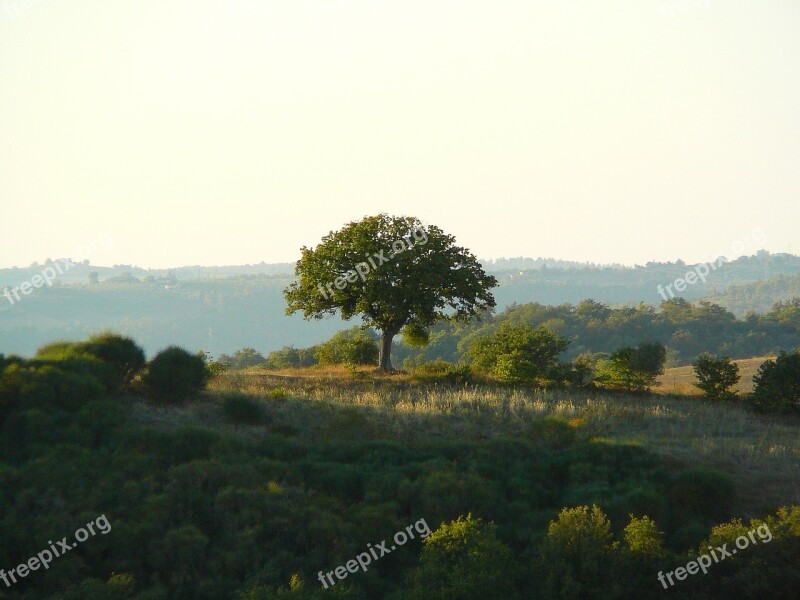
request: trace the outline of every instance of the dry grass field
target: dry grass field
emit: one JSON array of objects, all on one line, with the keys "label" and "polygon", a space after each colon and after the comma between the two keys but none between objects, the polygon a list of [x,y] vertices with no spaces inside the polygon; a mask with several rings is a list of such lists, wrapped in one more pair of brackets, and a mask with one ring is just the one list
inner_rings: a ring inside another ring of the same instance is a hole
[{"label": "dry grass field", "polygon": [[227,373],[211,382],[208,403],[184,409],[163,409],[182,413],[165,417],[212,422],[215,397],[238,392],[262,400],[270,415],[272,426],[296,430],[298,435],[324,439],[333,430],[347,429],[355,439],[402,439],[411,444],[438,436],[456,435],[465,440],[481,441],[497,435],[530,436],[537,421],[550,416],[567,422],[582,439],[637,444],[666,458],[669,464],[710,467],[732,476],[739,491],[737,509],[742,516],[759,514],[781,505],[800,504],[800,419],[758,415],[737,404],[714,404],[697,397],[677,397],[658,394],[640,396],[594,392],[577,392],[474,386],[417,385],[406,376],[374,377],[370,371],[351,374],[346,369],[308,370],[278,373],[255,370]]},{"label": "dry grass field", "polygon": [[[666,369],[664,374],[659,379],[660,386],[655,389],[655,393],[661,393],[685,395],[702,395],[702,393],[694,384],[696,380],[694,374],[692,366],[682,366],[674,368]],[[752,392],[753,386],[752,379],[763,362],[775,357],[767,356],[747,359],[739,359],[732,361],[739,366],[740,381],[734,389],[737,393],[746,394]]]}]

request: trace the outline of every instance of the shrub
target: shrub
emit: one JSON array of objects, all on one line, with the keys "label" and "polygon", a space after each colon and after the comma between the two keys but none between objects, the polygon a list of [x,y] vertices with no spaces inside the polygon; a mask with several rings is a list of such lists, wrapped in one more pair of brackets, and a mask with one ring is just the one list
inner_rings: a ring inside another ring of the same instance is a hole
[{"label": "shrub", "polygon": [[542,578],[543,598],[597,598],[610,596],[611,578],[608,567],[612,554],[612,541],[611,526],[606,516],[597,505],[591,507],[583,506],[562,509],[557,521],[551,521],[545,538],[540,550],[538,570]]},{"label": "shrub", "polygon": [[479,519],[474,519],[470,513],[466,518],[462,516],[448,524],[443,524],[425,539],[418,570],[414,573],[412,598],[430,600],[483,600],[487,598],[513,599],[518,597],[511,575],[514,573],[514,561],[509,548],[497,539],[492,526],[486,525]]},{"label": "shrub", "polygon": [[733,481],[725,475],[712,470],[701,468],[687,469],[676,476],[672,484],[669,496],[673,506],[680,507],[681,511],[711,520],[717,520],[728,516],[734,501],[736,490]]},{"label": "shrub", "polygon": [[800,412],[800,348],[793,353],[781,352],[775,360],[769,360],[762,363],[753,379],[755,385],[752,400],[755,406],[763,410],[773,410],[781,412]]},{"label": "shrub", "polygon": [[265,408],[262,404],[255,400],[246,396],[237,394],[224,399],[222,403],[222,410],[224,415],[227,420],[235,424],[261,424],[265,422],[266,418],[266,413]]},{"label": "shrub", "polygon": [[269,353],[264,364],[265,368],[272,369],[299,368],[312,366],[318,364],[316,356],[317,350],[316,346],[305,349],[298,349],[292,346],[285,346],[280,350],[274,351]]},{"label": "shrub", "polygon": [[237,351],[231,357],[225,354],[221,354],[218,359],[217,363],[226,364],[230,370],[242,370],[254,366],[263,365],[266,360],[262,354],[249,346]]},{"label": "shrub", "polygon": [[704,353],[693,364],[695,375],[698,381],[695,385],[705,393],[706,398],[714,401],[729,399],[735,396],[730,389],[739,381],[739,367],[727,357],[718,358]]},{"label": "shrub", "polygon": [[143,378],[143,382],[152,397],[157,400],[171,402],[181,402],[201,391],[205,385],[208,375],[203,357],[194,355],[183,349],[175,346],[171,346],[156,355],[150,362]]},{"label": "shrub", "polygon": [[349,330],[338,332],[329,340],[317,346],[317,357],[320,365],[346,364],[363,365],[377,365],[379,356],[378,346],[374,338],[370,336],[359,328],[354,328]]},{"label": "shrub", "polygon": [[43,363],[49,363],[78,372],[91,374],[104,384],[108,391],[115,392],[126,388],[145,366],[145,356],[143,350],[131,338],[107,332],[91,336],[87,341],[79,342],[58,341],[41,347],[37,350],[36,359]]},{"label": "shrub", "polygon": [[643,392],[655,385],[657,377],[663,372],[666,358],[666,349],[661,343],[643,343],[633,347],[623,347],[614,352],[609,359],[599,361],[597,367],[597,380],[605,386],[614,389],[623,389],[630,392]]},{"label": "shrub", "polygon": [[550,330],[543,327],[535,329],[527,324],[516,325],[504,321],[493,335],[476,339],[470,344],[465,354],[477,368],[486,371],[501,381],[511,383],[529,383],[541,378],[547,377],[548,372],[555,367],[558,355],[566,350],[568,342]]},{"label": "shrub", "polygon": [[131,338],[107,332],[91,336],[88,341],[78,343],[77,347],[79,351],[96,357],[103,362],[112,366],[115,370],[120,380],[121,387],[128,386],[136,375],[144,368],[146,362],[144,352]]},{"label": "shrub", "polygon": [[656,523],[647,516],[640,518],[630,515],[631,520],[624,530],[624,537],[627,547],[630,552],[647,556],[661,556],[665,553],[663,547],[664,534],[657,528]]},{"label": "shrub", "polygon": [[425,381],[443,381],[448,383],[459,384],[470,383],[473,379],[473,374],[470,365],[466,364],[455,364],[442,360],[436,360],[438,361],[424,362],[413,368],[412,375],[416,378]]}]

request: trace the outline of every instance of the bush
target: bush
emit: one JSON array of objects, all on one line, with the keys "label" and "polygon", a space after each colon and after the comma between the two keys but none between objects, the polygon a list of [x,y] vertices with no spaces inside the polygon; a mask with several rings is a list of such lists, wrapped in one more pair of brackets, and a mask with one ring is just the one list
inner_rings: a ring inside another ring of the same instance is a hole
[{"label": "bush", "polygon": [[269,353],[264,364],[267,369],[280,369],[309,367],[318,364],[316,356],[317,350],[316,346],[305,349],[298,349],[292,346],[285,346],[280,350],[274,351]]},{"label": "bush", "polygon": [[612,557],[612,541],[611,526],[606,516],[597,505],[591,507],[583,506],[562,509],[557,521],[550,522],[547,534],[541,547],[537,568],[542,580],[541,589],[543,598],[594,598],[609,597],[612,581],[608,566]]},{"label": "bush", "polygon": [[216,363],[225,364],[231,370],[240,370],[255,366],[262,365],[267,361],[261,353],[250,347],[246,347],[237,351],[231,356],[225,354],[221,354]]},{"label": "bush", "polygon": [[718,358],[704,353],[693,364],[695,375],[698,381],[695,385],[705,393],[706,398],[716,401],[730,399],[736,396],[730,389],[739,382],[739,367],[727,357]]},{"label": "bush", "polygon": [[235,424],[263,424],[266,420],[266,414],[265,407],[257,401],[249,397],[237,394],[224,399],[222,403],[222,410],[224,415],[227,420]]},{"label": "bush", "polygon": [[143,382],[152,398],[160,401],[173,402],[181,402],[201,391],[206,383],[208,375],[204,359],[198,355],[194,355],[183,349],[175,346],[171,346],[156,355],[150,362],[143,378]]},{"label": "bush", "polygon": [[557,356],[566,350],[569,343],[550,330],[543,327],[535,329],[527,324],[516,325],[504,321],[493,335],[476,339],[468,348],[465,354],[477,368],[486,371],[499,380],[508,383],[531,383],[540,378],[546,378],[549,372],[557,365]]},{"label": "bush", "polygon": [[469,515],[447,524],[443,524],[426,538],[420,560],[420,566],[414,575],[412,598],[430,600],[483,600],[487,598],[502,598],[507,600],[518,598],[512,576],[515,571],[513,557],[508,547],[497,539],[492,526],[488,526]]},{"label": "bush", "polygon": [[728,517],[735,498],[736,489],[732,480],[725,475],[712,470],[701,468],[684,470],[674,480],[670,490],[670,500],[673,506],[680,507],[681,511],[711,520],[717,520]]},{"label": "bush", "polygon": [[605,386],[614,389],[621,389],[631,392],[643,392],[656,384],[657,377],[663,372],[666,359],[666,349],[661,343],[643,343],[633,347],[623,347],[614,352],[609,359],[599,361],[597,367],[597,380]]},{"label": "bush", "polygon": [[361,365],[372,365],[377,366],[379,355],[378,346],[374,338],[370,336],[359,328],[354,328],[349,330],[338,332],[329,340],[317,346],[317,357],[320,365],[346,364]]},{"label": "bush", "polygon": [[[86,342],[71,342],[63,341],[51,343],[37,349],[36,358],[43,363],[57,363],[60,367],[83,373],[89,373],[103,383],[108,391],[117,392],[129,386],[135,377],[145,367],[145,356],[143,350],[130,338],[112,333],[101,333],[90,337]],[[92,361],[97,364],[91,366]]]},{"label": "bush", "polygon": [[783,352],[774,360],[769,360],[761,364],[753,380],[755,384],[752,400],[755,406],[763,410],[773,410],[781,412],[800,412],[800,349],[790,354]]},{"label": "bush", "polygon": [[473,374],[470,365],[464,364],[455,364],[442,360],[423,362],[412,369],[412,376],[425,382],[436,381],[442,381],[455,384],[464,384],[473,381]]}]

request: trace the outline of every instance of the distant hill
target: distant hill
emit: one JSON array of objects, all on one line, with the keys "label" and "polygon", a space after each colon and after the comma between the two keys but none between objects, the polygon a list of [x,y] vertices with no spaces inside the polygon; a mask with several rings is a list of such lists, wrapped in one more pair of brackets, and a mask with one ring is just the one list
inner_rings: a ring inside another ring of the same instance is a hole
[{"label": "distant hill", "polygon": [[761,313],[770,310],[776,302],[785,302],[800,296],[800,275],[780,275],[771,279],[750,283],[734,284],[725,289],[707,296],[708,300],[723,306],[736,315],[742,316],[749,310]]},{"label": "distant hill", "polygon": [[[78,339],[105,328],[133,335],[150,354],[173,342],[195,350],[204,349],[217,356],[249,345],[264,353],[289,345],[305,347],[321,342],[336,332],[358,322],[343,322],[338,317],[306,323],[298,314],[287,318],[282,291],[293,279],[293,263],[261,264],[217,267],[190,266],[167,269],[142,269],[132,265],[97,267],[87,263],[75,264],[54,279],[52,286],[33,290],[13,303],[0,295],[0,352],[30,355],[38,346],[59,338]],[[514,258],[484,261],[486,269],[498,278],[500,286],[493,291],[500,311],[509,305],[535,302],[546,305],[577,304],[588,298],[614,306],[645,304],[656,306],[662,301],[657,286],[667,286],[692,269],[681,261],[670,263],[649,263],[643,266],[599,265],[549,259]],[[765,312],[777,297],[800,296],[800,257],[764,252],[723,264],[709,274],[707,283],[689,286],[679,295],[687,299],[714,298],[740,316],[749,308]],[[0,291],[8,291],[32,280],[52,265],[52,261],[23,268],[0,269]]]}]

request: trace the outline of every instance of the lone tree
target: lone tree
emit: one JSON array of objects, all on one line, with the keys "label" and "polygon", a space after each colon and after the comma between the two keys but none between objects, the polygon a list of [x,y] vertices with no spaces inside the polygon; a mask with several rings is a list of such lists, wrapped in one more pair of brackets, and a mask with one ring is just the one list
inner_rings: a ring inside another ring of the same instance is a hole
[{"label": "lone tree", "polygon": [[381,332],[379,370],[393,371],[390,355],[393,338],[402,330],[415,340],[427,340],[427,332],[435,322],[445,320],[465,320],[495,306],[495,301],[489,290],[497,284],[497,280],[484,272],[477,260],[467,249],[455,245],[455,238],[435,226],[424,227],[418,219],[382,214],[347,224],[340,231],[328,233],[314,249],[303,247],[295,269],[297,280],[284,290],[287,316],[302,310],[305,319],[320,319],[339,310],[345,320],[361,314],[365,325]]},{"label": "lone tree", "polygon": [[740,379],[738,366],[727,357],[716,357],[706,353],[699,356],[693,364],[694,371],[697,381],[695,386],[702,390],[707,398],[711,400],[723,400],[736,398],[731,389]]}]

